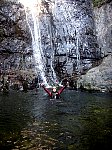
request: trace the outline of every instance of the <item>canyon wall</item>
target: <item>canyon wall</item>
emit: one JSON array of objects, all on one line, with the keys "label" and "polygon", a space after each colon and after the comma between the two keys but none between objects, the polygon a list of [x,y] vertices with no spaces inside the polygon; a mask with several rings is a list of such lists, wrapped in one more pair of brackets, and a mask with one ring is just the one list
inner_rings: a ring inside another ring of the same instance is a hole
[{"label": "canyon wall", "polygon": [[98,43],[102,52],[102,53],[104,57],[101,64],[99,66],[92,69],[87,72],[86,75],[81,76],[79,80],[78,81],[83,84],[83,86],[87,89],[93,89],[103,91],[108,91],[112,92],[112,2],[107,2],[99,7],[95,7],[94,10],[94,18],[95,22],[96,32]]},{"label": "canyon wall", "polygon": [[[112,2],[110,1],[100,6],[93,8],[91,0],[65,0],[63,1],[57,0],[53,1],[42,1],[42,4],[39,21],[40,19],[41,41],[41,45],[44,52],[47,63],[47,73],[50,72],[50,62],[53,58],[53,66],[57,74],[61,79],[65,77],[72,77],[77,80],[79,77],[78,83],[83,85],[86,88],[91,85],[91,88],[96,89],[102,90],[111,91],[112,73],[111,67],[112,41]],[[34,67],[33,61],[32,48],[32,43],[31,34],[29,28],[27,24],[25,13],[23,5],[18,2],[14,0],[0,0],[0,46],[1,68],[6,69],[13,67],[23,69],[29,66]],[[27,54],[27,59],[25,58]]]}]

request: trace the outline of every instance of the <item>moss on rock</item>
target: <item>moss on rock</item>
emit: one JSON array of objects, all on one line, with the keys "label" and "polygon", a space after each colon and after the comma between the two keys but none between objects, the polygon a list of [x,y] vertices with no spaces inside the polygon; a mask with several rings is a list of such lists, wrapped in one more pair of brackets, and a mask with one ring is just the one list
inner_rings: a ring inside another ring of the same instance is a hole
[{"label": "moss on rock", "polygon": [[110,2],[109,0],[93,0],[93,3],[94,7],[99,7],[105,3]]}]

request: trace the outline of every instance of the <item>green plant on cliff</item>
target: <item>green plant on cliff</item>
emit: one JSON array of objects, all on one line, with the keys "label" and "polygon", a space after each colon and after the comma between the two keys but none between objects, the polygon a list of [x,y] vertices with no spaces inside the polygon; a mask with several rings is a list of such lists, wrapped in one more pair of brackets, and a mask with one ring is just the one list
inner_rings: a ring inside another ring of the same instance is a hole
[{"label": "green plant on cliff", "polygon": [[98,6],[99,7],[103,4],[109,1],[107,0],[93,0],[93,4],[95,8],[96,7]]}]

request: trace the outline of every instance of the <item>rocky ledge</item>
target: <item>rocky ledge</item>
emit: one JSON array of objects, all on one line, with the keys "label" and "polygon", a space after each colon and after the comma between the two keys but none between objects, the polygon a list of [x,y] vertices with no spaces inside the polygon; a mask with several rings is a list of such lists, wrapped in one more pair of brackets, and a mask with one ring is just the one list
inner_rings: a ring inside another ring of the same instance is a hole
[{"label": "rocky ledge", "polygon": [[83,86],[84,89],[91,90],[97,90],[103,92],[112,92],[112,55],[109,55],[103,59],[102,63],[98,66],[89,70],[86,74],[87,75],[82,75],[80,79],[78,81],[79,87],[80,85]]}]

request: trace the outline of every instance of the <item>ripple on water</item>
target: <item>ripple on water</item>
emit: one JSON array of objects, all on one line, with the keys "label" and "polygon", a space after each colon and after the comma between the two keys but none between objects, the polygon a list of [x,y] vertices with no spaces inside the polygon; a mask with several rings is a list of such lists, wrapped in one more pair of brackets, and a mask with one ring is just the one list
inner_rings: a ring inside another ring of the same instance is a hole
[{"label": "ripple on water", "polygon": [[1,106],[0,113],[0,145],[2,149],[28,149],[32,150],[36,149],[61,150],[72,150],[76,149],[81,150],[86,150],[90,149],[93,150],[100,146],[100,148],[107,148],[111,146],[112,132],[112,107],[111,98],[110,94],[103,95],[100,93],[89,93],[70,91],[66,91],[62,94],[62,98],[59,100],[51,100],[41,93],[44,91],[39,90],[36,95],[35,92],[22,93],[18,92],[10,93],[10,96],[0,96],[0,108]]}]

